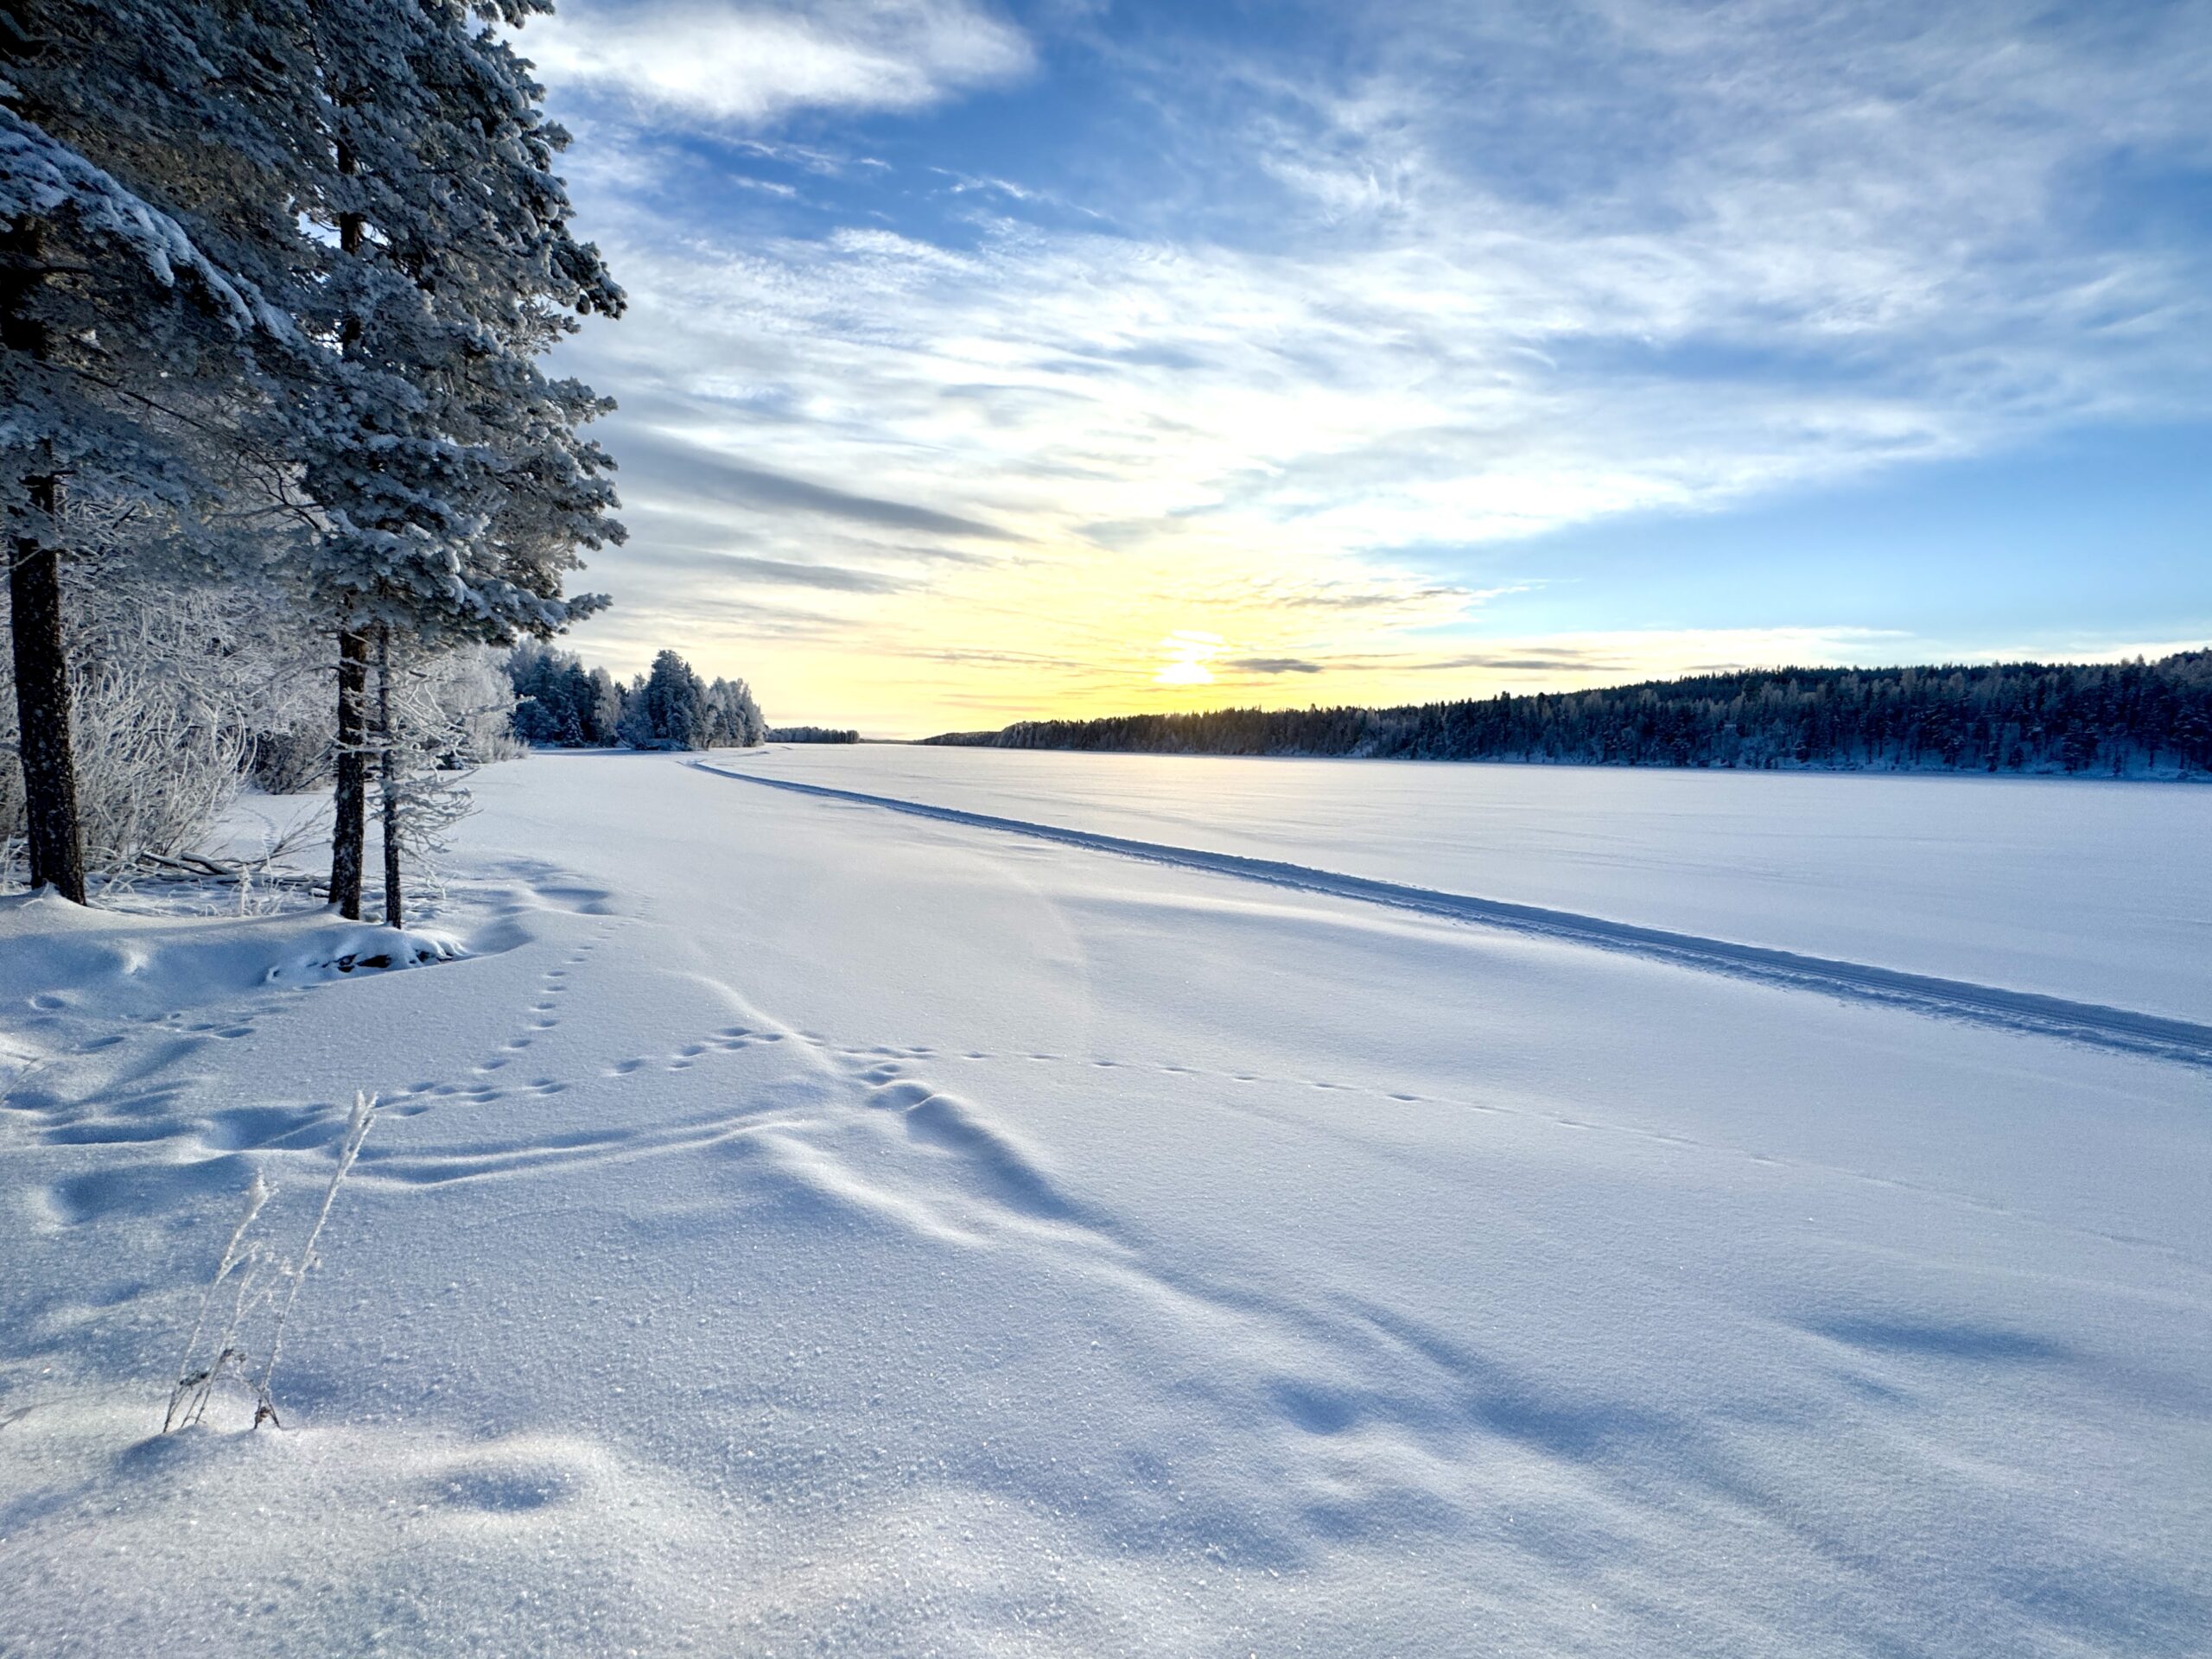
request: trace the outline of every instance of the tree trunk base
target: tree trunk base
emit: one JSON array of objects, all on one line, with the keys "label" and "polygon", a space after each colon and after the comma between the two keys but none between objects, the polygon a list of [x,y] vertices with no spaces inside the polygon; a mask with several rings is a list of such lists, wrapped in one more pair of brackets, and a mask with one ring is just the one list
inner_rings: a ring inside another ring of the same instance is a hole
[{"label": "tree trunk base", "polygon": [[[46,885],[75,904],[86,902],[86,875],[74,769],[71,705],[58,552],[35,537],[16,538],[10,563],[10,620],[19,731],[19,760],[25,792],[30,885],[35,888]],[[51,514],[59,507],[59,481],[48,479],[32,480],[33,498]]]}]

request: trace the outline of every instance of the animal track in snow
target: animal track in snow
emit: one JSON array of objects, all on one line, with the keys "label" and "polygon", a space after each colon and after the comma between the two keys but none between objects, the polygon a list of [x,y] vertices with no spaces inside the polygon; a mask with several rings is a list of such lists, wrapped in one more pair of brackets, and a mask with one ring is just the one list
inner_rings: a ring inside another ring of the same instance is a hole
[{"label": "animal track in snow", "polygon": [[[1697,1149],[1742,1156],[1759,1163],[1777,1161],[1737,1148],[1706,1145],[1683,1137],[1631,1125],[1589,1122],[1567,1114],[1523,1109],[1492,1100],[1441,1097],[1325,1078],[1276,1077],[1247,1070],[1222,1071],[1170,1061],[1130,1061],[1109,1056],[1069,1057],[1035,1050],[1005,1055],[972,1049],[959,1052],[957,1058],[974,1061],[1021,1059],[1034,1063],[1076,1065],[1095,1069],[1150,1071],[1163,1076],[1211,1080],[1273,1090],[1299,1089],[1339,1094],[1395,1107],[1410,1105],[1490,1114],[1554,1124],[1561,1128],[1623,1136],[1676,1149]],[[880,1060],[853,1073],[861,1083],[877,1087],[908,1077],[909,1068],[899,1060]],[[855,1060],[880,1055],[912,1056],[918,1050],[880,1044],[833,1047],[830,1051]],[[1293,1121],[1261,1105],[1224,1097],[1217,1103],[1236,1111]],[[1308,1127],[1326,1132],[1326,1121],[1297,1118]],[[817,1034],[817,1044],[830,1048],[829,1039]]]},{"label": "animal track in snow", "polygon": [[595,1126],[517,1140],[493,1139],[418,1149],[372,1142],[362,1152],[358,1177],[368,1184],[425,1186],[556,1173],[586,1165],[691,1152],[798,1125],[788,1103],[771,1099],[754,1108],[641,1128]]}]

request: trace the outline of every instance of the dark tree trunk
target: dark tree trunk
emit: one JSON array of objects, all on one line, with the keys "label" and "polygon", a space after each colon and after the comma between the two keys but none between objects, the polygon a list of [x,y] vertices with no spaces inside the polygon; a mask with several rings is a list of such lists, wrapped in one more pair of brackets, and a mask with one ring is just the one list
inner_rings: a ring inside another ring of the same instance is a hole
[{"label": "dark tree trunk", "polygon": [[339,633],[337,747],[330,899],[347,919],[360,919],[365,834],[366,754],[365,690],[369,651],[367,634],[359,630],[341,629]]},{"label": "dark tree trunk", "polygon": [[[35,517],[29,532],[19,531],[9,542],[9,582],[19,734],[19,759],[25,791],[31,885],[49,885],[74,903],[85,903],[85,874],[76,791],[67,652],[58,550],[54,540],[62,502],[62,483],[57,474],[47,471],[24,479]],[[37,311],[35,296],[45,278],[43,237],[33,219],[0,232],[0,346],[43,363],[52,346],[48,325]]]},{"label": "dark tree trunk", "polygon": [[385,925],[396,929],[404,925],[399,821],[399,771],[392,716],[389,625],[379,627],[377,651],[382,847],[384,868]]},{"label": "dark tree trunk", "polygon": [[[25,793],[30,882],[34,887],[47,884],[78,905],[86,902],[85,872],[72,740],[71,701],[57,550],[35,535],[15,538],[10,563],[12,648],[17,706],[20,766]],[[29,481],[34,505],[52,521],[58,516],[62,486],[49,475]]]},{"label": "dark tree trunk", "polygon": [[[369,641],[365,632],[344,627],[339,631],[338,702],[330,900],[347,919],[360,920],[365,864],[367,760],[365,696]],[[365,239],[365,219],[357,213],[340,216],[340,249],[348,257],[358,253]],[[349,315],[342,327],[341,350],[349,358],[355,354],[361,331],[359,317]],[[358,167],[350,149],[340,143],[337,157],[341,173],[352,175]]]}]

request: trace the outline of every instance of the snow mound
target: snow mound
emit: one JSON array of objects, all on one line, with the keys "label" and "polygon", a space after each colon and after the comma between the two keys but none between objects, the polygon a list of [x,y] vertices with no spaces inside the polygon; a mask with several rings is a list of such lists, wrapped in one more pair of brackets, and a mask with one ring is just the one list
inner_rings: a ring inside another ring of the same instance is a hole
[{"label": "snow mound", "polygon": [[342,929],[320,932],[285,960],[270,966],[263,982],[272,984],[320,982],[358,972],[390,970],[457,958],[467,954],[458,939],[441,932],[350,924]]},{"label": "snow mound", "polygon": [[328,910],[242,918],[152,916],[86,908],[44,892],[0,899],[0,1006],[51,1014],[78,1007],[143,1018],[232,999],[264,986],[308,986],[349,976],[449,960],[467,953],[458,938],[439,931],[391,929],[340,918]]}]

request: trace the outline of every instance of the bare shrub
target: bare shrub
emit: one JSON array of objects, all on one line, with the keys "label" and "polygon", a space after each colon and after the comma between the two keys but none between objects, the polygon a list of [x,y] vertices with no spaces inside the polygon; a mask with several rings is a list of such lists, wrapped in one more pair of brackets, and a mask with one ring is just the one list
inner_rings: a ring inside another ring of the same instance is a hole
[{"label": "bare shrub", "polygon": [[[207,1287],[170,1393],[162,1431],[165,1434],[200,1422],[217,1389],[228,1379],[245,1388],[254,1402],[253,1426],[282,1426],[274,1401],[273,1382],[289,1319],[307,1275],[321,1260],[316,1249],[342,1184],[352,1171],[375,1114],[376,1097],[357,1091],[334,1170],[298,1257],[277,1255],[265,1237],[250,1236],[274,1192],[257,1169],[246,1191],[245,1208]],[[224,1301],[226,1284],[229,1295],[221,1328],[208,1340],[209,1325]],[[265,1349],[257,1357],[250,1336],[256,1327],[265,1332]]]}]

